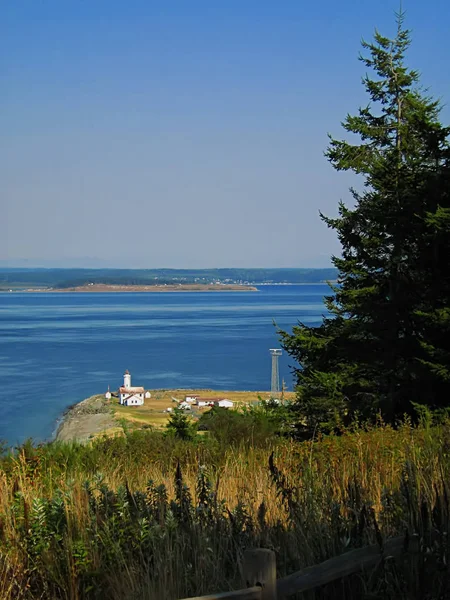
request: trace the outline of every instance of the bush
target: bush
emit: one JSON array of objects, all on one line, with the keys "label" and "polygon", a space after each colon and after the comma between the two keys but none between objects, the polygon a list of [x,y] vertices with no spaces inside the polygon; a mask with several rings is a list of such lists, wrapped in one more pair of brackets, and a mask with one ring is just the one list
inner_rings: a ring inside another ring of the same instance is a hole
[{"label": "bush", "polygon": [[198,423],[198,428],[205,431],[223,447],[240,444],[257,446],[265,444],[269,439],[274,438],[277,429],[277,425],[264,410],[250,409],[240,412],[219,407],[213,407],[211,410],[203,414]]}]

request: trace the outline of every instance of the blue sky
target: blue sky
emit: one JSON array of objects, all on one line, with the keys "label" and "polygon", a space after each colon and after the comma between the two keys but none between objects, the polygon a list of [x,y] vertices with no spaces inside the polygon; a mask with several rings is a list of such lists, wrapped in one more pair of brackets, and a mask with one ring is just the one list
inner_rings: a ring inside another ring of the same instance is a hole
[{"label": "blue sky", "polygon": [[[4,0],[0,7],[0,175],[3,219],[0,228],[0,261],[26,259],[28,264],[142,267],[327,266],[330,254],[340,251],[335,236],[319,219],[318,210],[334,215],[339,199],[350,202],[347,187],[354,182],[349,174],[336,174],[323,156],[329,132],[339,137],[341,120],[366,101],[360,81],[365,69],[358,59],[361,38],[370,39],[376,26],[385,35],[394,35],[397,1],[340,0],[309,3],[294,0],[141,1],[137,0]],[[450,100],[450,79],[448,75],[450,6],[447,0],[404,0],[403,5],[414,38],[407,63],[422,72],[422,83],[445,102]],[[450,119],[447,105],[442,116],[447,123]]]}]

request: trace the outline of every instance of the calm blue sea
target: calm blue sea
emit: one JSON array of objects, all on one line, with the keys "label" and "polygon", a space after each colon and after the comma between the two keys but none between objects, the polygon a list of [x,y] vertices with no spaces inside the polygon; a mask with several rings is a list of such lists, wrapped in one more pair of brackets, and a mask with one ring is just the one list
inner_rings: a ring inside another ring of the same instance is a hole
[{"label": "calm blue sea", "polygon": [[[279,346],[273,321],[283,329],[289,329],[299,320],[310,324],[319,323],[324,312],[323,297],[328,291],[326,284],[291,286],[260,286],[259,292],[169,293],[0,293],[0,372],[3,385],[0,397],[0,438],[14,445],[29,437],[39,441],[50,438],[61,415],[68,406],[93,394],[105,392],[109,384],[114,390],[121,384],[123,371],[128,368],[132,375],[132,383],[150,388],[205,388],[247,390],[270,390],[271,362],[269,348]],[[287,356],[281,356],[280,375],[292,390],[292,378],[289,366],[292,362]]]}]

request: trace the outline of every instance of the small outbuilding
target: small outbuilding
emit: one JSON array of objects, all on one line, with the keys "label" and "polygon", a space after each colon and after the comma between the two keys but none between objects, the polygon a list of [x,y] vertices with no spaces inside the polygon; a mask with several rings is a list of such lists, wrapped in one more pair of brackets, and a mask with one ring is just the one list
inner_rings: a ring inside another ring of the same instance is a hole
[{"label": "small outbuilding", "polygon": [[233,402],[227,399],[220,399],[214,404],[222,408],[232,408],[234,404],[233,403]]},{"label": "small outbuilding", "polygon": [[198,395],[188,395],[186,396],[184,401],[190,404],[196,403],[199,397]]},{"label": "small outbuilding", "polygon": [[225,398],[204,398],[198,397],[196,403],[198,407],[215,406],[226,408],[233,408],[233,402]]},{"label": "small outbuilding", "polygon": [[198,397],[196,403],[198,407],[200,407],[213,406],[214,402],[214,399],[212,398],[202,398]]}]

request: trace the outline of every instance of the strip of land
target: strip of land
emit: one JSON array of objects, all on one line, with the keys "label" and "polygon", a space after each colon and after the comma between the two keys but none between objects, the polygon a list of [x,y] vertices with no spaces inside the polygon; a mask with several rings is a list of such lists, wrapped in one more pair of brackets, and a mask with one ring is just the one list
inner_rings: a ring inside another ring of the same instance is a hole
[{"label": "strip of land", "polygon": [[[169,408],[173,409],[188,396],[196,396],[221,399],[225,398],[232,401],[235,409],[264,400],[268,400],[271,396],[270,392],[246,391],[198,390],[174,389],[170,390],[150,390],[151,398],[145,400],[144,406],[121,406],[117,398],[113,396],[109,401],[103,394],[90,397],[73,406],[65,413],[57,430],[55,438],[60,441],[79,441],[84,442],[101,435],[113,435],[123,433],[125,428],[130,430],[151,428],[158,429],[164,429],[170,416]],[[193,406],[188,412],[195,420],[211,408]],[[291,400],[294,396],[294,392],[285,392],[284,397]]]},{"label": "strip of land", "polygon": [[251,292],[258,291],[256,287],[248,285],[230,284],[182,284],[138,285],[99,284],[89,284],[87,285],[64,288],[29,288],[23,291],[32,292],[127,292],[177,292],[181,291],[198,292],[213,292],[234,291]]}]

